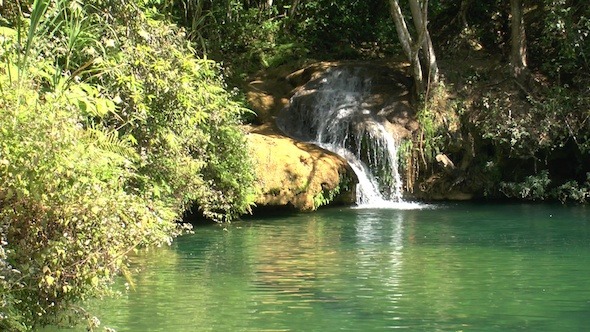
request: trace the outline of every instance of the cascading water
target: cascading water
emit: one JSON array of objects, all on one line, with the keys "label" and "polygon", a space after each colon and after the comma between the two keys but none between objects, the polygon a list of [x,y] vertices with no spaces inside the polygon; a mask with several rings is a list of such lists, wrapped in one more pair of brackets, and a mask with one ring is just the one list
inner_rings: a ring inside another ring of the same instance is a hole
[{"label": "cascading water", "polygon": [[321,77],[293,96],[289,108],[282,111],[276,122],[284,132],[296,138],[316,144],[345,158],[358,177],[357,192],[357,204],[362,206],[371,205],[383,205],[389,203],[402,202],[402,183],[398,168],[398,145],[393,136],[386,128],[387,120],[370,109],[366,101],[371,89],[371,78],[363,74],[362,68],[331,68]]}]

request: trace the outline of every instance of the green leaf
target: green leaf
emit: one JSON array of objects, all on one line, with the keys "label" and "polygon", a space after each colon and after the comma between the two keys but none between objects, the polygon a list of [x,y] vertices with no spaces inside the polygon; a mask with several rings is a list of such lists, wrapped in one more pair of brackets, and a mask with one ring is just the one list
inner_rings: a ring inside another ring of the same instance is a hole
[{"label": "green leaf", "polygon": [[98,276],[93,276],[91,279],[91,285],[95,287],[97,287],[99,283],[99,279]]},{"label": "green leaf", "polygon": [[[14,29],[8,27],[4,27],[0,26],[0,36],[5,37],[11,38],[17,35],[17,31]],[[0,41],[2,41],[1,38]]]},{"label": "green leaf", "polygon": [[49,286],[52,286],[54,283],[55,279],[51,275],[48,275],[44,276],[45,283]]}]

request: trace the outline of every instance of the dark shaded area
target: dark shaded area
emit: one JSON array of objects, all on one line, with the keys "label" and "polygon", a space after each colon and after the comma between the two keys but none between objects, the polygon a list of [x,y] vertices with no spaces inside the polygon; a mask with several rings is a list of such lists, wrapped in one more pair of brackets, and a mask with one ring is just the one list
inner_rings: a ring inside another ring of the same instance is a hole
[{"label": "dark shaded area", "polygon": [[186,223],[188,223],[194,225],[198,225],[213,224],[218,223],[213,220],[209,218],[206,218],[200,210],[195,206],[193,206],[193,207],[187,210],[183,213],[181,222]]},{"label": "dark shaded area", "polygon": [[253,206],[251,214],[242,215],[241,219],[246,221],[248,220],[261,218],[283,216],[289,216],[301,213],[297,208],[290,204],[287,205],[273,206],[266,205],[268,206]]}]

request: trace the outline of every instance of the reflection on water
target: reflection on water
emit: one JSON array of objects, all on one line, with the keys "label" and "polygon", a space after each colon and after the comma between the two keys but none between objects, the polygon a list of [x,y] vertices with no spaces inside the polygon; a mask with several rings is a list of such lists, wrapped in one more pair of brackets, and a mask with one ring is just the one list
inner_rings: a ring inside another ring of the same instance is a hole
[{"label": "reflection on water", "polygon": [[141,268],[134,291],[125,292],[121,298],[91,304],[104,324],[122,331],[376,331],[404,327],[411,331],[460,330],[494,331],[519,329],[551,331],[584,330],[590,323],[590,216],[586,208],[543,205],[505,205],[499,206],[449,205],[425,210],[364,209],[333,209],[281,218],[269,218],[236,223],[225,228],[218,226],[198,227],[195,234],[178,239],[172,247],[155,250],[136,258],[135,265]]}]

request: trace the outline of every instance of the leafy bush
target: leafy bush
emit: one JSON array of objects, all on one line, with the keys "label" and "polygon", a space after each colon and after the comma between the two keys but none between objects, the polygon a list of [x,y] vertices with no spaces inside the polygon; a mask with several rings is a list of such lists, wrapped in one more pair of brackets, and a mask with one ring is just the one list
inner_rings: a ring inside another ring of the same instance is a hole
[{"label": "leafy bush", "polygon": [[[316,48],[329,50],[333,47],[341,47],[343,42],[359,45],[363,42],[375,42],[382,31],[375,29],[376,24],[381,28],[390,28],[394,24],[381,25],[382,20],[391,23],[391,19],[389,15],[388,5],[384,2],[377,3],[369,1],[363,1],[355,0],[346,2],[329,0],[319,0],[317,1],[308,1],[301,4],[300,13],[301,18],[296,27],[296,34],[302,38],[308,43]],[[395,38],[396,33],[389,36]],[[386,37],[381,34],[379,37]]]},{"label": "leafy bush", "polygon": [[560,87],[556,87],[546,90],[542,99],[537,99],[529,96],[528,104],[521,101],[515,96],[500,96],[495,93],[487,93],[481,99],[478,106],[481,110],[481,119],[476,123],[484,138],[488,139],[496,146],[508,151],[510,156],[521,158],[526,158],[534,156],[540,152],[546,152],[563,146],[568,140],[574,139],[581,151],[588,150],[588,139],[586,119],[588,112],[571,110],[582,110],[590,104],[590,99],[570,89]]},{"label": "leafy bush", "polygon": [[572,201],[580,203],[587,203],[590,199],[590,173],[587,173],[585,182],[581,184],[576,181],[569,181],[554,189],[553,196],[559,200],[563,203],[568,201]]},{"label": "leafy bush", "polygon": [[[111,277],[122,268],[126,253],[138,246],[169,242],[176,228],[171,210],[162,206],[160,202],[125,191],[125,182],[135,176],[133,164],[134,152],[114,136],[92,129],[85,129],[80,126],[79,97],[74,90],[39,94],[31,82],[21,81],[19,86],[9,82],[3,74],[1,86],[13,88],[0,95],[0,159],[2,163],[0,170],[3,185],[0,189],[0,220],[8,262],[18,271],[18,278],[8,278],[9,293],[24,325],[30,327],[36,324],[54,323],[61,318],[58,314],[75,302],[89,295],[100,294],[106,290]],[[127,151],[126,156],[117,152]]]},{"label": "leafy bush", "polygon": [[519,198],[529,200],[543,200],[549,197],[550,191],[548,187],[551,182],[549,178],[549,171],[543,170],[538,174],[529,176],[522,182],[502,182],[500,185],[500,190],[508,197]]},{"label": "leafy bush", "polygon": [[[77,304],[86,297],[109,294],[109,285],[114,275],[125,271],[127,253],[140,247],[168,243],[182,230],[177,222],[184,210],[194,204],[207,216],[218,221],[228,221],[247,211],[253,198],[253,174],[239,120],[244,110],[225,89],[218,65],[211,61],[194,58],[180,30],[164,22],[148,19],[137,5],[128,1],[96,1],[86,7],[77,1],[35,1],[30,17],[16,30],[6,28],[1,39],[0,68],[0,270],[0,330],[26,330],[49,324],[67,323],[82,316],[91,317]],[[77,33],[66,33],[68,24],[77,29]]]},{"label": "leafy bush", "polygon": [[590,67],[590,63],[588,59],[590,55],[590,10],[586,4],[575,0],[542,0],[543,21],[541,35],[542,36],[537,43],[533,43],[533,53],[540,53],[536,56],[544,60],[542,64],[543,68],[548,74],[553,76],[562,74],[569,75],[579,75],[581,71],[587,71]]},{"label": "leafy bush", "polygon": [[331,189],[322,186],[322,191],[318,192],[313,198],[314,204],[314,209],[316,209],[334,202],[334,201],[341,193],[350,192],[350,188],[352,187],[353,180],[347,176],[341,176],[338,184],[335,188]]},{"label": "leafy bush", "polygon": [[97,82],[104,88],[105,94],[118,101],[118,111],[108,115],[101,122],[104,126],[118,131],[119,135],[133,142],[142,157],[138,170],[142,177],[133,185],[155,196],[174,198],[172,205],[181,207],[194,201],[207,217],[217,220],[230,220],[248,211],[253,196],[252,185],[254,178],[248,158],[244,133],[239,126],[239,120],[245,109],[232,100],[232,95],[225,90],[218,65],[211,61],[195,59],[190,53],[181,33],[169,26],[157,21],[148,20],[144,22],[137,20],[135,30],[138,34],[115,46],[116,52],[107,56],[104,63],[105,73]]},{"label": "leafy bush", "polygon": [[563,203],[570,201],[578,203],[587,203],[590,199],[590,173],[586,173],[586,179],[583,183],[573,180],[568,181],[558,186],[550,186],[552,182],[549,177],[549,172],[543,169],[539,174],[526,177],[523,182],[500,182],[500,190],[508,197],[529,200],[544,200],[548,198],[558,200]]}]

